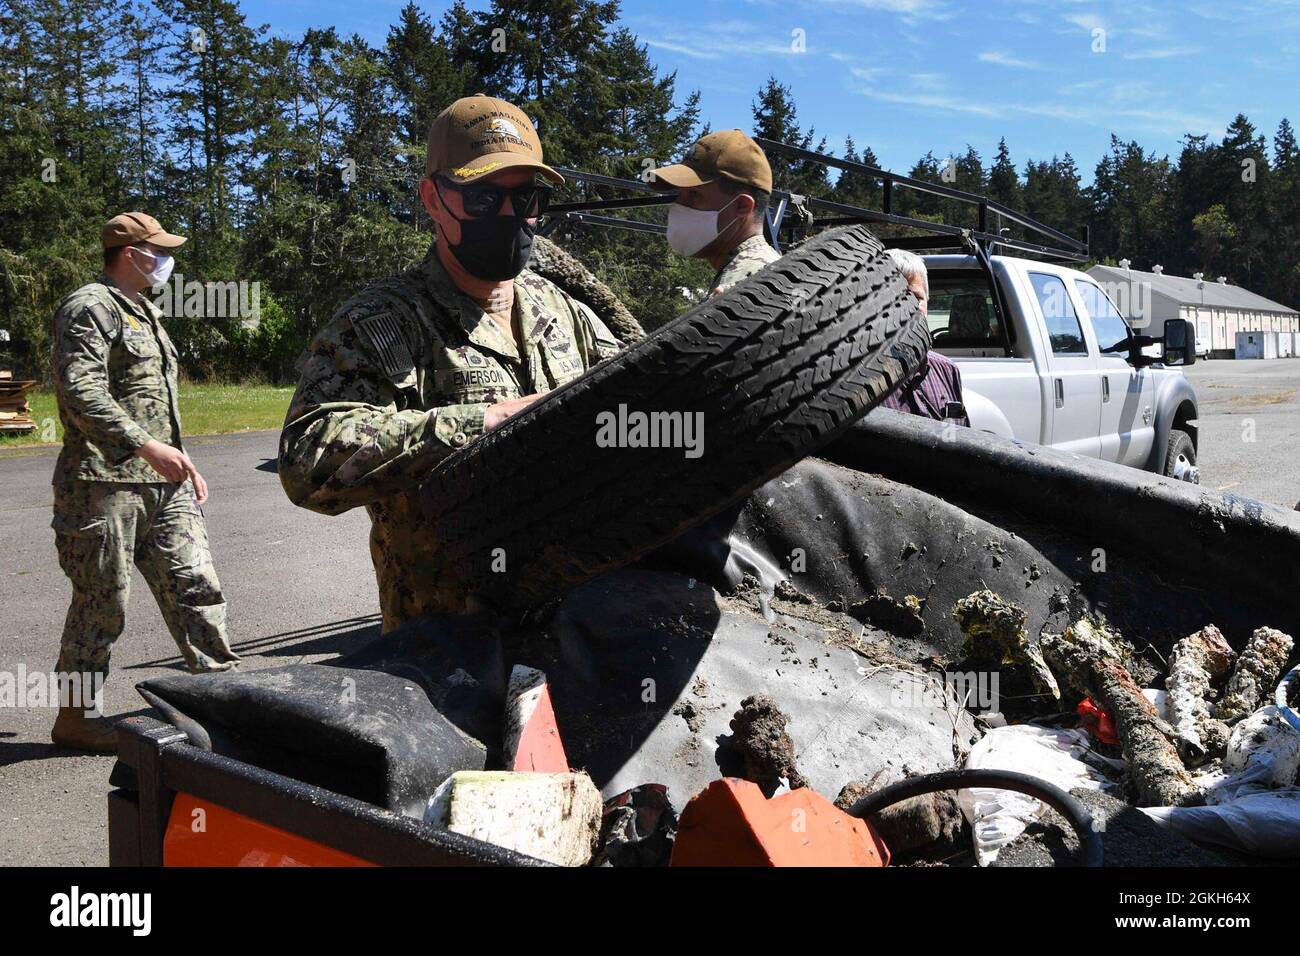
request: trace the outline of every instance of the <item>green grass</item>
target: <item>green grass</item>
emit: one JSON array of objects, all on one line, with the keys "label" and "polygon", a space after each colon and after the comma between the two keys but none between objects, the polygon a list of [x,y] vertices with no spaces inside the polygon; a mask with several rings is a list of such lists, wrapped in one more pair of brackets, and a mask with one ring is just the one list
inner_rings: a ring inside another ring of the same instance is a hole
[{"label": "green grass", "polygon": [[[222,434],[252,430],[281,428],[293,391],[292,386],[202,384],[182,384],[180,388],[180,410],[184,435]],[[50,390],[30,393],[31,414],[38,426],[35,431],[24,435],[0,435],[0,449],[62,442],[63,429],[58,417],[55,395]]]}]

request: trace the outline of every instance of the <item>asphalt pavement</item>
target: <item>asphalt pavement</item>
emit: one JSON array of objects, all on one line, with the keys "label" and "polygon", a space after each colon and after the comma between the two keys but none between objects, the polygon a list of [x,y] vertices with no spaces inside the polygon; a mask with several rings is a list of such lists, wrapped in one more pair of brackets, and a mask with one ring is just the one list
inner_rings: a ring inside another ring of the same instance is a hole
[{"label": "asphalt pavement", "polygon": [[1215,360],[1198,362],[1185,371],[1196,390],[1200,409],[1199,462],[1202,488],[1250,497],[1290,509],[1300,500],[1300,358],[1265,360]]},{"label": "asphalt pavement", "polygon": [[[294,507],[283,493],[274,469],[277,431],[187,440],[187,449],[209,483],[211,497],[205,507],[216,567],[228,602],[228,625],[232,644],[251,669],[330,657],[378,634],[377,592],[367,544],[369,520],[360,509],[332,519]],[[47,736],[56,711],[46,708],[0,707],[0,864],[106,865],[108,857],[104,798],[113,758],[75,754],[54,747]],[[52,671],[71,590],[58,565],[50,523],[52,499],[50,484],[55,452],[47,449],[16,457],[7,452],[0,459],[0,543],[5,551],[0,567],[0,672]],[[141,712],[145,704],[133,687],[140,680],[181,670],[180,657],[144,580],[135,573],[125,631],[115,646],[112,672],[103,698],[109,716]]]}]

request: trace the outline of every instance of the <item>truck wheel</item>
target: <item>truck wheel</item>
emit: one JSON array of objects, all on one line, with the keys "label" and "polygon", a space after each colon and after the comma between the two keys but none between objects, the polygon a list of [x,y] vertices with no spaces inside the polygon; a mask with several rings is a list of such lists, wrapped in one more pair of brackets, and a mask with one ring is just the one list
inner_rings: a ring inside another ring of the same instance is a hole
[{"label": "truck wheel", "polygon": [[1195,447],[1189,434],[1181,429],[1172,429],[1169,434],[1165,466],[1163,475],[1194,484],[1199,484],[1200,480]]},{"label": "truck wheel", "polygon": [[856,226],[826,231],[720,295],[714,296],[518,414],[440,463],[421,486],[424,533],[434,542],[436,586],[445,594],[480,599],[499,609],[525,610],[599,574],[628,564],[722,510],[844,431],[918,368],[929,344],[926,325],[896,266],[867,228]]}]

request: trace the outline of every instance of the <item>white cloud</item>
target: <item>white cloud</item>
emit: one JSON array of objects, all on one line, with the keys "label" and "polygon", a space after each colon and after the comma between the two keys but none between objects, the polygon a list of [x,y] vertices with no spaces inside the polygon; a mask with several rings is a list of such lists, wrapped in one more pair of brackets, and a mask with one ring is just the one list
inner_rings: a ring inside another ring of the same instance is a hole
[{"label": "white cloud", "polygon": [[1172,109],[1164,109],[1126,84],[1118,84],[1108,89],[1055,101],[1026,101],[1014,102],[996,99],[979,100],[933,89],[931,84],[916,84],[909,90],[893,85],[883,89],[869,83],[854,89],[857,94],[876,101],[901,105],[917,110],[965,114],[1000,120],[1028,116],[1084,124],[1130,135],[1134,132],[1153,132],[1171,135],[1193,132],[1214,133],[1222,128],[1221,121]]},{"label": "white cloud", "polygon": [[1068,22],[1090,32],[1097,29],[1105,29],[1105,25],[1099,16],[1089,13],[1081,13],[1068,15],[1064,19]]},{"label": "white cloud", "polygon": [[873,80],[887,72],[884,67],[873,67],[851,66],[849,71],[851,75],[859,79],[869,81]]},{"label": "white cloud", "polygon": [[840,8],[853,8],[875,12],[896,14],[905,26],[913,26],[920,22],[943,21],[952,19],[958,15],[957,10],[953,9],[947,0],[814,0],[818,5]]},{"label": "white cloud", "polygon": [[999,51],[986,51],[979,54],[978,58],[980,62],[1012,68],[1034,70],[1043,69],[1042,64],[1035,61],[1018,58]]},{"label": "white cloud", "polygon": [[1201,52],[1200,48],[1184,46],[1180,47],[1159,48],[1140,51],[1125,52],[1122,59],[1129,60],[1141,60],[1166,59],[1196,54]]},{"label": "white cloud", "polygon": [[781,56],[800,56],[816,52],[810,41],[804,50],[795,50],[792,32],[783,29],[769,30],[760,29],[742,19],[703,24],[699,29],[688,32],[667,31],[657,36],[646,36],[642,40],[648,47],[666,50],[696,59],[714,60],[724,56],[748,55]]},{"label": "white cloud", "polygon": [[934,0],[830,0],[830,2],[838,2],[873,10],[912,15],[922,15],[939,12],[942,5]]},{"label": "white cloud", "polygon": [[720,55],[718,52],[699,49],[665,40],[645,39],[644,42],[648,47],[662,49],[699,59],[715,59]]},{"label": "white cloud", "polygon": [[947,78],[942,73],[926,72],[924,73],[914,73],[908,74],[908,78],[917,85],[929,89],[933,89],[942,86],[947,82]]},{"label": "white cloud", "polygon": [[883,102],[905,105],[911,108],[916,108],[973,114],[991,118],[1002,118],[1006,113],[1000,108],[981,103],[969,102],[950,95],[913,93],[897,93],[875,89],[860,89],[859,93],[868,98]]}]

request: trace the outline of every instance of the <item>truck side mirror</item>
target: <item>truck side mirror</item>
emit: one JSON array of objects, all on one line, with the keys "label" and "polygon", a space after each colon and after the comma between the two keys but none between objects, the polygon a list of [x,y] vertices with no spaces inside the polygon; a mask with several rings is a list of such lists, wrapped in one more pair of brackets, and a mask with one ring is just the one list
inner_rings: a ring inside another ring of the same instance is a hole
[{"label": "truck side mirror", "polygon": [[1190,321],[1179,319],[1172,319],[1164,321],[1163,360],[1167,366],[1188,366],[1194,364],[1196,358],[1195,327]]}]

